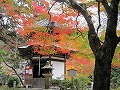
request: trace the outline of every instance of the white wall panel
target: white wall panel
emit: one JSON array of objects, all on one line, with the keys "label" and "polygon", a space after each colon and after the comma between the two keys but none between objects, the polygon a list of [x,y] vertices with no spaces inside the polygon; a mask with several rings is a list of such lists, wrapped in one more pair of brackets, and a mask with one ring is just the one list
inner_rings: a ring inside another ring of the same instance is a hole
[{"label": "white wall panel", "polygon": [[[52,61],[51,62],[52,66],[53,64],[53,72],[52,70],[53,74],[52,78],[56,79],[56,78],[65,76],[64,75],[64,62]],[[62,79],[64,79],[63,77]]]}]

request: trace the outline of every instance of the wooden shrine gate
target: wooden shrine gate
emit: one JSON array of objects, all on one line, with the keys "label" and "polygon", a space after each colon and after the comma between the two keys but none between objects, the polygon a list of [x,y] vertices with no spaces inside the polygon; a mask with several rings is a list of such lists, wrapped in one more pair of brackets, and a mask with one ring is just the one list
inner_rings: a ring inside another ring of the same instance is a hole
[{"label": "wooden shrine gate", "polygon": [[52,73],[53,74],[52,78],[57,79],[55,78],[62,77],[63,77],[63,79],[65,78],[63,76],[66,74],[66,60],[65,55],[61,54],[57,54],[49,56],[41,56],[40,54],[34,53],[32,47],[30,46],[22,46],[24,47],[20,47],[18,48],[19,52],[22,57],[26,57],[30,59],[30,65],[28,66],[26,66],[25,75],[25,85],[35,88],[43,88],[45,87],[44,82],[45,84],[44,79],[45,79],[43,75],[42,75],[44,72],[44,70],[42,69],[45,65],[47,61],[49,61],[53,68]]}]

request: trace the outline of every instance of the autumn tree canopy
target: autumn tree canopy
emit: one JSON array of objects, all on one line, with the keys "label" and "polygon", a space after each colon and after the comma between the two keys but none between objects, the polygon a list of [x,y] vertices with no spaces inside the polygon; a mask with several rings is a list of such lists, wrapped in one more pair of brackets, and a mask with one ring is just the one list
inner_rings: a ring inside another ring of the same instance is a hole
[{"label": "autumn tree canopy", "polygon": [[[82,48],[81,42],[85,43],[80,38],[80,37],[85,38],[84,34],[86,34],[87,29],[88,31],[88,38],[89,44],[93,53],[95,57],[95,61],[94,80],[94,90],[109,90],[110,83],[110,79],[111,65],[114,54],[116,47],[120,41],[120,37],[119,36],[116,32],[119,27],[117,29],[118,21],[118,16],[119,0],[98,0],[94,1],[84,0],[34,0],[36,1],[28,0],[23,0],[21,1],[17,0],[13,2],[12,0],[6,1],[8,0],[1,0],[1,9],[3,14],[1,14],[1,18],[3,18],[4,14],[8,16],[14,20],[16,27],[14,28],[16,32],[27,40],[27,44],[30,45],[34,46],[34,52],[36,52],[43,55],[48,55],[57,53],[70,54],[71,52],[75,52],[80,51],[81,46]],[[105,24],[105,28],[104,27],[105,33],[105,37],[102,42],[99,36],[101,32],[102,28]],[[91,8],[97,9],[97,18],[94,20],[91,19],[96,15],[94,11],[93,10],[93,13]],[[104,25],[101,20],[101,16],[104,14],[106,18],[106,21]],[[83,24],[81,20],[83,16],[87,23],[83,22]],[[97,26],[96,23],[93,22],[97,22]]]},{"label": "autumn tree canopy", "polygon": [[[94,63],[92,59],[91,62],[89,58],[92,53],[87,51],[91,51],[88,45],[87,39],[86,34],[87,36],[87,31],[88,27],[86,26],[80,26],[77,20],[79,15],[78,14],[76,10],[74,10],[67,8],[67,5],[63,4],[60,4],[54,1],[52,2],[48,2],[44,0],[42,1],[34,1],[30,0],[26,1],[16,1],[14,2],[11,0],[10,1],[2,0],[0,6],[1,4],[1,19],[3,24],[1,30],[2,30],[1,37],[3,36],[3,32],[5,32],[6,39],[3,41],[7,41],[5,43],[7,44],[9,48],[14,48],[12,49],[16,50],[16,47],[23,45],[30,45],[34,47],[34,52],[36,52],[43,55],[58,54],[56,53],[68,54],[72,59],[70,60],[74,60],[74,65],[75,67],[78,59],[78,61],[81,60],[83,57],[84,59],[85,60],[80,62],[85,65],[87,65],[84,67],[88,66],[87,63],[88,63],[90,68],[92,65],[93,67]],[[58,14],[57,9],[60,9],[62,6],[63,5],[64,5],[63,10],[61,8],[61,10]],[[10,37],[8,34],[8,33],[12,33]],[[21,38],[18,38],[20,34]],[[6,22],[6,19],[8,23],[3,23]],[[5,25],[9,27],[4,27]],[[73,58],[76,56],[78,58]],[[78,69],[82,67],[77,67]],[[71,13],[70,9],[71,10],[73,11]],[[25,43],[24,41],[26,41],[26,44]],[[90,71],[93,70],[92,68]],[[82,70],[84,68],[83,66]],[[60,7],[55,7],[58,6]],[[85,40],[82,39],[84,38]],[[72,52],[77,52],[75,53]],[[69,53],[74,53],[72,54]],[[86,45],[87,43],[87,47]],[[81,57],[80,55],[81,53]],[[88,53],[88,57],[87,55]]]}]

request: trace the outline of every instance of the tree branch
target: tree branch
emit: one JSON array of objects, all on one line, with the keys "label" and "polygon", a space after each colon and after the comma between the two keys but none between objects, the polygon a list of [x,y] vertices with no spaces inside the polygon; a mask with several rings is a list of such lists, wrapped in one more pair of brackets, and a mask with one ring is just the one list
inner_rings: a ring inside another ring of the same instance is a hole
[{"label": "tree branch", "polygon": [[78,28],[78,23],[79,11],[78,14],[76,18],[76,24],[77,22],[76,27],[77,31],[81,33],[80,34],[83,38],[82,32],[80,32],[80,30]]},{"label": "tree branch", "polygon": [[98,1],[98,14],[99,20],[98,18],[99,24],[97,28],[97,35],[99,30],[99,29],[101,25],[100,18],[100,1]]},{"label": "tree branch", "polygon": [[24,85],[24,83],[23,83],[21,78],[18,74],[14,67],[10,66],[6,63],[5,59],[0,51],[0,55],[2,59],[6,66],[12,69],[18,77],[22,85]]},{"label": "tree branch", "polygon": [[118,8],[119,0],[112,0],[111,3],[110,8],[110,12],[108,18],[107,24],[106,35],[107,37],[109,34],[109,38],[114,39],[112,38],[117,38],[116,31],[117,24],[118,16]]},{"label": "tree branch", "polygon": [[89,29],[88,33],[89,43],[92,50],[94,54],[95,54],[95,53],[99,48],[101,46],[99,38],[96,33],[95,30],[93,23],[91,19],[91,17],[88,13],[86,9],[85,9],[76,2],[73,0],[69,0],[70,4],[70,6],[74,9],[78,10],[78,12],[81,12],[87,22]]},{"label": "tree branch", "polygon": [[86,10],[87,9],[85,9],[73,0],[69,0],[70,3],[72,8],[76,9],[77,10],[79,11],[77,12],[81,12],[87,22],[89,28],[92,33],[95,33],[95,29],[93,23],[91,19],[91,17]]},{"label": "tree branch", "polygon": [[51,19],[52,15],[51,17],[50,11],[56,3],[56,0],[49,9],[48,12],[48,13],[50,17],[48,25],[51,23]]}]

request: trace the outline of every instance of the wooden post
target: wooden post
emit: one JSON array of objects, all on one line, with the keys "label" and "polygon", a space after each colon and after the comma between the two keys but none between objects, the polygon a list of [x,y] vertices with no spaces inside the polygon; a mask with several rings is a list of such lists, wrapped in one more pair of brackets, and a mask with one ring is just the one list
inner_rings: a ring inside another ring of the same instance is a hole
[{"label": "wooden post", "polygon": [[39,55],[39,67],[38,76],[40,76],[40,67],[41,59],[41,55]]},{"label": "wooden post", "polygon": [[[66,76],[66,55],[65,53],[64,62],[64,73]],[[66,80],[66,77],[65,78]]]}]

